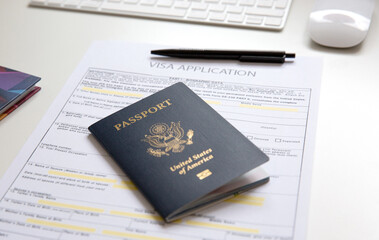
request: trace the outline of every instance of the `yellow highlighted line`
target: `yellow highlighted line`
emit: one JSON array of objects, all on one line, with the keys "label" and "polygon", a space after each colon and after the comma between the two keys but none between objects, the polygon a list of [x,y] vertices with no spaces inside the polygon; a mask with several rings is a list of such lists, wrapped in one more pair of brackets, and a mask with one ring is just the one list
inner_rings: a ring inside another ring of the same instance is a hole
[{"label": "yellow highlighted line", "polygon": [[245,195],[239,195],[234,198],[236,199],[242,199],[254,201],[259,201],[263,202],[265,199],[264,197],[260,197]]},{"label": "yellow highlighted line", "polygon": [[279,111],[294,112],[298,112],[298,109],[294,108],[288,108],[274,107],[262,106],[252,105],[244,104],[240,104],[240,107],[249,108],[264,110],[270,110]]},{"label": "yellow highlighted line", "polygon": [[104,211],[104,209],[90,207],[77,205],[71,204],[62,203],[46,200],[39,200],[38,203],[41,204],[50,206],[66,208],[78,210],[88,211],[92,212],[103,213]]},{"label": "yellow highlighted line", "polygon": [[265,198],[261,197],[250,196],[246,195],[239,195],[235,197],[230,199],[226,200],[227,202],[243,204],[249,205],[262,206],[264,206],[263,205]]},{"label": "yellow highlighted line", "polygon": [[163,220],[160,216],[145,214],[134,213],[118,211],[111,210],[110,213],[110,214],[122,216],[137,218],[139,218],[153,220],[163,221]]},{"label": "yellow highlighted line", "polygon": [[122,182],[121,180],[121,184],[114,184],[113,187],[116,188],[126,189],[133,190],[137,190],[137,188],[131,181],[127,181],[123,180]]},{"label": "yellow highlighted line", "polygon": [[84,87],[81,89],[87,91],[91,92],[104,93],[112,95],[127,96],[133,97],[137,97],[141,98],[145,96],[144,95],[135,93],[122,92],[118,91],[102,89],[88,87]]},{"label": "yellow highlighted line", "polygon": [[164,238],[156,237],[145,235],[131,233],[121,232],[109,230],[104,230],[103,229],[102,234],[114,236],[123,237],[138,239],[155,240],[169,240],[168,238]]},{"label": "yellow highlighted line", "polygon": [[102,182],[111,183],[115,183],[118,181],[114,179],[105,178],[101,177],[97,177],[80,174],[70,173],[59,171],[54,170],[50,170],[49,169],[48,174],[60,176],[64,176],[67,177],[80,179],[87,180]]},{"label": "yellow highlighted line", "polygon": [[96,231],[96,229],[87,227],[78,226],[76,225],[66,224],[58,222],[48,221],[30,218],[29,218],[25,221],[28,223],[41,225],[45,226],[54,227],[72,230],[86,232],[90,232],[92,233]]},{"label": "yellow highlighted line", "polygon": [[259,202],[249,201],[243,200],[233,199],[229,199],[225,201],[228,202],[241,204],[250,205],[259,206],[263,206],[263,202]]},{"label": "yellow highlighted line", "polygon": [[219,224],[209,223],[202,222],[189,220],[185,222],[189,225],[207,227],[219,229],[234,231],[240,232],[255,233],[255,234],[260,232],[256,229],[245,228],[232,226]]},{"label": "yellow highlighted line", "polygon": [[221,105],[221,102],[217,101],[209,100],[205,100],[206,103],[211,104],[217,105]]},{"label": "yellow highlighted line", "polygon": [[133,182],[129,180],[122,180],[121,183],[123,185],[135,186]]}]

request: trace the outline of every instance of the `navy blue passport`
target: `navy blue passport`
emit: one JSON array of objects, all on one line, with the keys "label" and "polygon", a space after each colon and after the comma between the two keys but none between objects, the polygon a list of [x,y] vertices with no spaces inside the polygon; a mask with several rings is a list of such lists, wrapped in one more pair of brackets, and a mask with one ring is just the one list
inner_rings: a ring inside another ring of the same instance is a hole
[{"label": "navy blue passport", "polygon": [[268,161],[268,157],[257,147],[183,83],[176,83],[113,114],[91,125],[89,130],[113,158],[166,222],[170,222],[199,210],[205,207],[268,182],[269,178],[260,165]]}]

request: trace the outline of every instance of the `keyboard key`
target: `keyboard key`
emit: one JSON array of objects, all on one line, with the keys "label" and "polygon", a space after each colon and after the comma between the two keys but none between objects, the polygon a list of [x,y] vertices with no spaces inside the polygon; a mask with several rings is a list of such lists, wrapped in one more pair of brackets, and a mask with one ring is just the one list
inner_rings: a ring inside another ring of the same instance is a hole
[{"label": "keyboard key", "polygon": [[222,4],[228,4],[235,5],[237,2],[237,0],[222,0]]},{"label": "keyboard key", "polygon": [[287,7],[288,1],[289,0],[277,0],[275,4],[275,8],[278,8],[283,9]]},{"label": "keyboard key", "polygon": [[79,5],[81,1],[82,0],[67,0],[64,4],[65,7],[72,8],[77,8]]},{"label": "keyboard key", "polygon": [[173,0],[158,0],[157,5],[157,6],[162,7],[171,7],[173,4]]},{"label": "keyboard key", "polygon": [[124,3],[127,4],[136,4],[140,1],[138,0],[124,0]]},{"label": "keyboard key", "polygon": [[242,23],[244,20],[244,16],[239,14],[228,14],[227,19],[228,22],[238,23]]},{"label": "keyboard key", "polygon": [[143,5],[148,5],[146,6],[152,5],[150,6],[155,5],[156,1],[157,0],[141,0],[140,4]]},{"label": "keyboard key", "polygon": [[276,26],[280,26],[282,21],[282,19],[281,18],[267,17],[265,21],[265,25]]},{"label": "keyboard key", "polygon": [[208,12],[206,11],[192,10],[188,13],[187,17],[193,19],[206,19],[208,16]]},{"label": "keyboard key", "polygon": [[255,0],[240,0],[239,3],[240,6],[250,6],[250,7],[254,6],[255,2]]},{"label": "keyboard key", "polygon": [[102,1],[92,0],[86,0],[88,1],[83,1],[80,6],[81,9],[89,9],[91,10],[96,9],[100,6],[101,2]]},{"label": "keyboard key", "polygon": [[217,12],[224,12],[226,8],[226,6],[225,5],[217,4],[210,4],[208,9],[210,10],[208,11]]},{"label": "keyboard key", "polygon": [[257,5],[259,7],[264,7],[271,8],[273,5],[273,0],[258,0]]},{"label": "keyboard key", "polygon": [[194,2],[193,4],[192,2],[191,9],[196,10],[206,10],[208,8],[208,4],[202,3],[198,3]]},{"label": "keyboard key", "polygon": [[226,18],[226,14],[224,13],[210,13],[210,15],[209,19],[215,21],[220,21],[220,22],[225,20]]},{"label": "keyboard key", "polygon": [[243,17],[244,16],[240,13],[242,13],[244,9],[243,7],[233,6],[227,6],[226,11],[228,13],[230,13],[241,14],[239,15]]},{"label": "keyboard key", "polygon": [[280,17],[284,16],[284,10],[272,9],[261,8],[257,8],[247,7],[246,10],[246,14],[257,15],[265,16]]},{"label": "keyboard key", "polygon": [[179,9],[156,8],[148,7],[150,6],[128,5],[122,5],[120,6],[116,4],[110,3],[106,3],[106,2],[102,5],[102,9],[105,11],[117,13],[121,13],[140,14],[149,14],[153,16],[157,16],[178,17],[184,17],[186,12],[185,10]]},{"label": "keyboard key", "polygon": [[50,6],[58,6],[62,4],[63,0],[49,0],[47,4]]},{"label": "keyboard key", "polygon": [[174,7],[174,8],[187,9],[190,7],[190,3],[185,1],[177,1],[179,2],[175,2]]},{"label": "keyboard key", "polygon": [[246,19],[246,23],[249,24],[258,25],[262,24],[263,20],[263,17],[249,17],[249,15]]}]

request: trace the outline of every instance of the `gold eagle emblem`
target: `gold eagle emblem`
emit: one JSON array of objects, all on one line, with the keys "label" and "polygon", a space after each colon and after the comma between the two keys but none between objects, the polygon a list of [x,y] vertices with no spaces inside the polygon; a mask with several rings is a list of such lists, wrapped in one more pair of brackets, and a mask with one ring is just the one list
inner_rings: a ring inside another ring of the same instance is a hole
[{"label": "gold eagle emblem", "polygon": [[150,155],[157,157],[161,157],[161,156],[165,155],[169,156],[169,152],[178,153],[184,151],[185,145],[189,145],[193,144],[192,139],[194,133],[191,129],[186,133],[187,139],[183,140],[184,135],[185,131],[180,126],[180,122],[174,123],[176,122],[171,122],[171,125],[169,126],[165,123],[157,123],[151,126],[149,130],[150,135],[145,135],[145,138],[141,140],[148,143],[153,148],[148,148],[147,151]]}]

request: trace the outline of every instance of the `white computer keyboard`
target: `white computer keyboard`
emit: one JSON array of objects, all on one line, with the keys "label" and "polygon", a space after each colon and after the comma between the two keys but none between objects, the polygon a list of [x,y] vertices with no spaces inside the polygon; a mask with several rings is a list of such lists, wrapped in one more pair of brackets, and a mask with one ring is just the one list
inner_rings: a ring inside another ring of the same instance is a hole
[{"label": "white computer keyboard", "polygon": [[179,21],[221,25],[238,27],[257,28],[275,30],[279,30],[283,28],[285,24],[292,0],[31,0],[31,5],[65,9],[103,13],[154,18]]}]

